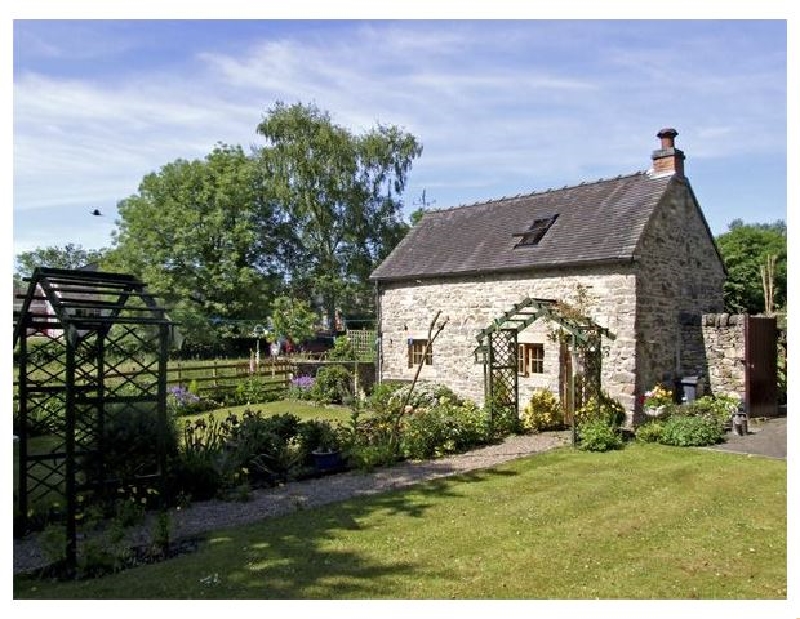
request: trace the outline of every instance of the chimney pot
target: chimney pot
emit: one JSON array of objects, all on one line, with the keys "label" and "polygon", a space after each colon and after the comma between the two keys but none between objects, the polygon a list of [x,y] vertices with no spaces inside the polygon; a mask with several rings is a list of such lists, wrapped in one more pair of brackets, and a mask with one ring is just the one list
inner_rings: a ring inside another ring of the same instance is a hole
[{"label": "chimney pot", "polygon": [[661,148],[663,149],[674,148],[675,142],[675,138],[679,133],[673,128],[664,128],[659,131],[657,135],[661,140]]}]

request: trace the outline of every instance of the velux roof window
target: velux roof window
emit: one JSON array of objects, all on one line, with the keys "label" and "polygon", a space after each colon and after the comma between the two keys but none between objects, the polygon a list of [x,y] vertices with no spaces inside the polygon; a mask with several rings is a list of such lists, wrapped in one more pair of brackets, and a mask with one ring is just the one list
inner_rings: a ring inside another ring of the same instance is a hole
[{"label": "velux roof window", "polygon": [[536,246],[541,240],[558,217],[558,213],[550,217],[536,219],[526,231],[513,233],[514,237],[522,237],[515,247],[532,246]]}]

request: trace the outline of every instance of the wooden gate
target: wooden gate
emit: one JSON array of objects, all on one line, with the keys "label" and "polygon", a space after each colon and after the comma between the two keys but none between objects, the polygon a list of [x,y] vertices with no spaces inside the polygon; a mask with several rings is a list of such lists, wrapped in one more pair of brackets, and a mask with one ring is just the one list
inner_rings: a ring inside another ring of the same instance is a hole
[{"label": "wooden gate", "polygon": [[777,415],[778,394],[777,383],[777,321],[776,317],[747,316],[745,326],[745,402],[749,417],[771,417]]}]

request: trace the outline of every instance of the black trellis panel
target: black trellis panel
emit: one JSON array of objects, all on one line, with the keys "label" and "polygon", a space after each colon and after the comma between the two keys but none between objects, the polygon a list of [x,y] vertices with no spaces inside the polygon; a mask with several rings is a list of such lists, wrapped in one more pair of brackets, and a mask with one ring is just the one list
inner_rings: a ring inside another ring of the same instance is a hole
[{"label": "black trellis panel", "polygon": [[[173,324],[142,283],[129,275],[87,271],[37,268],[33,273],[20,312],[15,312],[14,341],[18,347],[18,469],[15,534],[30,533],[35,510],[57,509],[65,527],[67,569],[76,569],[79,495],[84,504],[109,502],[113,485],[122,482],[107,464],[106,426],[119,414],[136,416],[149,409],[163,432],[166,428],[166,369],[169,340]],[[165,443],[162,436],[152,446],[153,453],[131,467],[140,478],[163,483],[166,457]],[[116,454],[118,461],[126,461],[127,453]],[[31,345],[32,337],[40,341],[35,348]]]}]

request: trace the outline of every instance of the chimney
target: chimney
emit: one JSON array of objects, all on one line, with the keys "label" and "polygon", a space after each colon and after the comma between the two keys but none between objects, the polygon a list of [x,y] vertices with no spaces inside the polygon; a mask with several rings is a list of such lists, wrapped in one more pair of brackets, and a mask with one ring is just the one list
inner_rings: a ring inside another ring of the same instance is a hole
[{"label": "chimney", "polygon": [[683,151],[675,148],[675,138],[679,133],[673,128],[664,128],[658,132],[657,137],[661,139],[661,149],[653,151],[652,157],[653,163],[653,173],[656,175],[674,175],[680,178],[684,178],[684,161],[685,157]]}]

